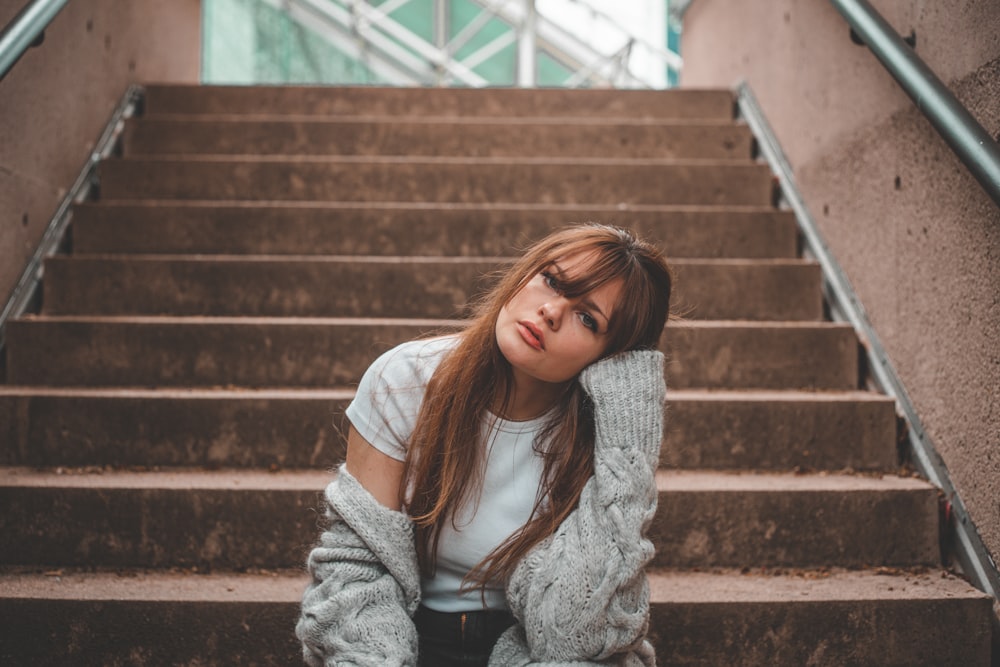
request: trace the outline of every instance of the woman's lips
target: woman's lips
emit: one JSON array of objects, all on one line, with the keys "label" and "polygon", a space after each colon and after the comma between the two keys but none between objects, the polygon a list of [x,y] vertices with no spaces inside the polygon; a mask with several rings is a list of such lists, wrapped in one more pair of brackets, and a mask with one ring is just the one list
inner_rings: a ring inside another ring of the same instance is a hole
[{"label": "woman's lips", "polygon": [[531,346],[539,351],[544,350],[544,337],[540,329],[529,321],[521,321],[517,323],[518,325],[518,330],[524,340]]}]

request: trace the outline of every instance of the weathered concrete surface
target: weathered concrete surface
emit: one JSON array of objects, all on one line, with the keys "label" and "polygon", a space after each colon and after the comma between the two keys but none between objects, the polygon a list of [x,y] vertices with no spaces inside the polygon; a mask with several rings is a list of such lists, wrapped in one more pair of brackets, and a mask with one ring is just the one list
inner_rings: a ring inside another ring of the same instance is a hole
[{"label": "weathered concrete surface", "polygon": [[[343,459],[348,422],[342,413],[354,395],[351,389],[266,390],[228,389],[143,390],[114,388],[45,388],[1,386],[0,391],[0,465],[47,467],[121,466],[146,468],[168,466],[193,467],[330,468]],[[893,403],[885,397],[865,392],[797,392],[673,391],[669,392],[661,464],[682,469],[833,470],[850,469],[892,471],[898,468]]]},{"label": "weathered concrete surface", "polygon": [[762,667],[816,665],[873,665],[899,667],[985,667],[990,664],[989,598],[960,579],[936,572],[854,571],[817,571],[740,574],[733,572],[655,572],[651,577],[652,599],[651,637],[657,649],[657,664],[673,666],[745,665]]},{"label": "weathered concrete surface", "polygon": [[[404,317],[447,318],[468,315],[470,303],[494,283],[493,276],[512,260],[508,258],[457,258],[314,256],[106,256],[73,255],[49,258],[45,264],[43,312],[50,315],[178,315],[340,317]],[[822,314],[819,265],[801,260],[676,260],[671,264],[676,276],[671,300],[673,313],[692,319],[819,320]]]},{"label": "weathered concrete surface", "polygon": [[518,203],[743,205],[764,206],[772,202],[773,186],[769,168],[753,162],[528,158],[501,158],[297,157],[203,157],[195,158],[125,158],[102,161],[99,169],[103,199],[287,200]]},{"label": "weathered concrete surface", "polygon": [[0,464],[40,467],[126,466],[144,469],[171,466],[186,467],[331,468],[344,458],[347,426],[343,413],[354,392],[346,389],[272,390],[252,391],[244,389],[159,390],[9,387],[0,385]]},{"label": "weathered concrete surface", "polygon": [[[29,50],[0,83],[0,218],[0,299],[5,301],[32,255],[62,197],[88,159],[94,144],[129,82],[145,80],[196,82],[199,74],[200,38],[200,2],[196,0],[153,0],[123,3],[118,0],[94,0],[68,3],[46,30],[43,46]],[[22,0],[0,0],[0,25],[6,25],[26,3]]]},{"label": "weathered concrete surface", "polygon": [[[741,78],[749,80],[790,160],[813,215],[856,290],[979,531],[996,561],[1000,556],[1000,457],[996,452],[1000,421],[996,398],[1000,380],[1000,306],[1000,212],[868,50],[854,46],[847,38],[847,26],[829,3],[759,0],[738,3],[698,0],[685,17],[685,83],[693,86],[728,85]],[[994,138],[1000,135],[1000,4],[987,0],[956,4],[882,0],[872,3],[901,34],[917,34],[916,51]]]},{"label": "weathered concrete surface", "polygon": [[708,321],[691,320],[668,327],[665,342],[668,387],[679,389],[692,387],[742,389],[854,389],[858,387],[857,340],[852,329],[843,325],[827,323]]},{"label": "weathered concrete surface", "polygon": [[611,118],[620,117],[634,119],[680,118],[730,120],[734,117],[734,101],[730,92],[723,90],[685,90],[653,91],[609,89],[597,90],[490,88],[383,88],[368,86],[357,87],[235,86],[214,86],[209,89],[196,86],[154,86],[147,87],[147,112],[151,114],[200,114],[211,113],[234,114],[306,114],[314,116],[368,115],[379,116],[502,116]]},{"label": "weathered concrete surface", "polygon": [[551,156],[654,158],[748,159],[751,155],[752,134],[746,125],[729,122],[640,121],[577,119],[572,121],[545,118],[485,120],[481,118],[405,120],[396,118],[304,119],[285,118],[251,119],[235,115],[194,117],[178,115],[134,118],[127,122],[123,141],[125,156],[157,154],[364,155],[496,157]]},{"label": "weathered concrete surface", "polygon": [[441,256],[460,255],[505,256],[558,227],[573,223],[596,222],[626,226],[663,246],[669,258],[793,258],[796,254],[796,226],[791,213],[770,208],[627,206],[580,206],[568,204],[393,204],[389,203],[339,204],[328,202],[106,202],[76,205],[74,216],[74,249],[81,253],[139,253],[391,255]]},{"label": "weathered concrete surface", "polygon": [[[394,345],[432,331],[452,331],[461,323],[451,320],[390,319],[165,317],[96,318],[35,316],[13,321],[8,328],[8,381],[13,384],[64,386],[131,386],[154,387],[214,386],[281,387],[331,387],[356,382],[375,356]],[[707,322],[668,326],[664,336],[668,350],[667,377],[669,387],[853,389],[857,387],[857,343],[850,327],[831,323]]]},{"label": "weathered concrete surface", "polygon": [[[0,563],[7,565],[125,567],[195,567],[227,570],[297,567],[315,538],[320,492],[333,477],[328,471],[123,472],[111,471],[60,474],[23,468],[6,468],[0,478],[0,500],[5,508],[0,525],[6,538],[0,546]],[[658,548],[654,564],[678,567],[745,566],[752,567],[793,566],[933,565],[938,562],[936,489],[921,480],[893,477],[819,476],[709,473],[705,472],[660,472],[657,479],[661,504],[648,533]]]},{"label": "weathered concrete surface", "polygon": [[[756,574],[660,571],[652,573],[652,638],[660,665],[740,665],[794,667],[809,664],[874,664],[898,667],[984,667],[989,664],[988,599],[958,578],[916,571],[887,576],[876,571],[829,571]],[[63,569],[49,574],[8,574],[0,576],[0,588],[7,598],[0,606],[0,621],[8,631],[0,655],[7,664],[66,664],[95,666],[134,664],[173,666],[296,664],[301,652],[290,630],[298,613],[300,593],[307,580],[299,573],[240,574],[86,573]]]},{"label": "weathered concrete surface", "polygon": [[718,391],[668,391],[665,434],[661,457],[662,465],[685,469],[773,470],[838,470],[842,469],[891,471],[898,467],[898,456],[895,445],[896,421],[893,401],[884,396],[868,392]]},{"label": "weathered concrete surface", "polygon": [[0,547],[0,563],[7,565],[121,567],[194,567],[235,571],[251,568],[297,567],[303,562],[315,537],[322,490],[334,477],[327,471],[286,471],[186,472],[181,470],[139,473],[115,471],[60,474],[23,468],[6,468],[0,476],[0,502],[5,509],[0,519],[0,527],[7,538]]},{"label": "weathered concrete surface", "polygon": [[92,667],[136,665],[206,667],[238,664],[247,666],[290,665],[301,662],[301,648],[292,630],[299,613],[299,599],[307,581],[300,573],[279,573],[223,575],[130,572],[108,573],[75,573],[61,569],[48,575],[1,575],[0,625],[4,628],[4,640],[0,645],[0,659],[7,665],[73,665]]},{"label": "weathered concrete surface", "polygon": [[825,566],[856,567],[882,565],[938,565],[940,561],[938,537],[938,506],[936,489],[923,480],[888,476],[764,474],[741,474],[697,471],[659,472],[657,478],[661,500],[649,534],[657,548],[653,566],[700,568],[718,566],[726,567]]}]

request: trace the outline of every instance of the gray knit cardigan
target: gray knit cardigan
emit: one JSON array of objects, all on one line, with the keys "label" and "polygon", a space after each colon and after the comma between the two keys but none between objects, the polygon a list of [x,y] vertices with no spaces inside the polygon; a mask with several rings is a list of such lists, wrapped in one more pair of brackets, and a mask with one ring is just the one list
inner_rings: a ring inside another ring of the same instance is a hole
[{"label": "gray knit cardigan", "polygon": [[[654,666],[654,652],[646,637],[649,614],[649,585],[643,569],[653,556],[653,544],[644,536],[656,510],[657,494],[654,476],[659,459],[665,392],[662,355],[655,351],[630,351],[587,366],[578,379],[595,404],[595,471],[582,490],[579,504],[553,534],[535,546],[517,566],[506,587],[507,603],[518,622],[502,635],[490,656],[489,667],[567,667],[583,665]],[[420,580],[410,519],[379,504],[342,466],[336,479],[326,488],[327,514],[330,524],[307,560],[312,580],[305,592],[296,633],[302,643],[306,663],[311,666],[414,666],[417,661],[417,634],[411,618],[420,600]]]}]

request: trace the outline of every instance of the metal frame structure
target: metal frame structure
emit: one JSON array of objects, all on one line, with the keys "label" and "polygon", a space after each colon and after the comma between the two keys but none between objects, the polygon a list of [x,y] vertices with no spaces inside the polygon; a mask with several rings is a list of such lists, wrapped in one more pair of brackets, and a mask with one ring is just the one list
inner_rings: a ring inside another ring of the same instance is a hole
[{"label": "metal frame structure", "polygon": [[[603,31],[617,38],[618,45],[608,53],[569,31],[539,10],[535,0],[471,0],[481,8],[478,15],[448,40],[448,0],[436,0],[433,4],[434,35],[431,42],[416,34],[390,16],[412,0],[384,0],[377,4],[371,0],[261,0],[322,37],[345,54],[363,63],[384,80],[396,85],[454,85],[476,87],[487,86],[489,82],[474,71],[477,66],[495,56],[508,46],[517,45],[517,85],[524,88],[537,86],[537,53],[542,50],[573,73],[565,83],[566,87],[662,88],[665,84],[667,70],[681,71],[682,63],[680,55],[633,34],[612,17],[591,4],[591,0],[571,0],[597,22]],[[495,18],[511,28],[461,59],[455,55]],[[664,71],[663,80],[654,80],[635,72],[634,57],[653,59]]]}]

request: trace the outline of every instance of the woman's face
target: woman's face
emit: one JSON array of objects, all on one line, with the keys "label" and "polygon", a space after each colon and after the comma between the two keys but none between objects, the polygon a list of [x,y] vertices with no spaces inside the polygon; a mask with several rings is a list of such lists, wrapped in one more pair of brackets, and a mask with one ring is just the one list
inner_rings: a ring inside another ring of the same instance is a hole
[{"label": "woman's face", "polygon": [[609,319],[621,295],[622,279],[613,280],[580,297],[566,298],[558,287],[588,270],[591,256],[583,253],[556,260],[531,279],[502,310],[496,323],[495,332],[499,348],[513,369],[516,387],[526,382],[562,383],[574,378],[584,368],[600,358],[606,349]]}]

